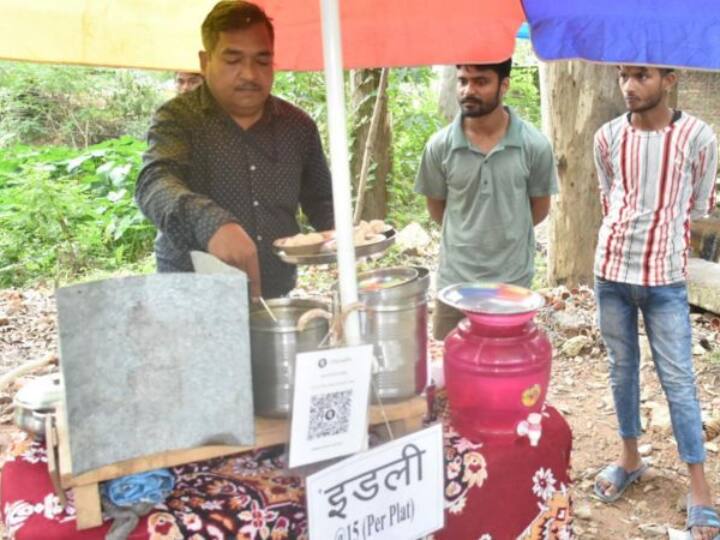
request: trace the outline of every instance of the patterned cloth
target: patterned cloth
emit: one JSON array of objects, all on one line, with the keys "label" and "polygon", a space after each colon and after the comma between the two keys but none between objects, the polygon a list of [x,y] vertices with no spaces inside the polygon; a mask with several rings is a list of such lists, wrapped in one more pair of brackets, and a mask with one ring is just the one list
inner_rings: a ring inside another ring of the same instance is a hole
[{"label": "patterned cloth", "polygon": [[594,152],[604,215],[595,256],[594,274],[606,280],[644,286],[667,285],[685,280],[690,236],[690,218],[702,217],[715,207],[714,195],[717,166],[717,139],[709,126],[694,116],[677,111],[671,124],[662,130],[644,131],[632,128],[629,115],[621,116],[603,125],[595,135]]},{"label": "patterned cloth", "polygon": [[[559,540],[572,538],[571,503],[568,491],[571,436],[568,425],[557,411],[548,407],[544,414],[542,438],[538,447],[531,448],[526,440],[472,442],[460,437],[446,422],[444,429],[446,469],[445,493],[446,505],[446,528],[430,537],[439,540],[501,540],[515,538],[526,540]],[[170,497],[141,520],[130,540],[231,539],[276,540],[308,538],[303,481],[284,472],[281,458],[283,447],[277,447],[175,467],[176,485]],[[25,440],[15,445],[12,452],[15,457],[4,466],[0,488],[0,507],[9,536],[18,540],[98,540],[104,538],[110,524],[80,532],[76,531],[71,491],[69,505],[64,511],[52,491],[43,447]],[[445,398],[439,393],[435,408],[440,418],[446,420]]]},{"label": "patterned cloth", "polygon": [[194,91],[176,97],[158,110],[148,134],[149,147],[144,156],[144,166],[139,176],[136,197],[141,210],[161,231],[156,241],[156,253],[159,271],[192,271],[189,250],[207,251],[207,243],[220,226],[230,222],[239,223],[254,240],[259,252],[263,295],[271,298],[287,293],[295,284],[295,266],[284,264],[272,251],[272,242],[277,238],[296,234],[299,230],[295,215],[299,205],[317,230],[333,229],[331,180],[317,127],[311,118],[297,107],[273,96],[268,99],[262,118],[248,130],[242,130],[217,104],[205,84]]}]

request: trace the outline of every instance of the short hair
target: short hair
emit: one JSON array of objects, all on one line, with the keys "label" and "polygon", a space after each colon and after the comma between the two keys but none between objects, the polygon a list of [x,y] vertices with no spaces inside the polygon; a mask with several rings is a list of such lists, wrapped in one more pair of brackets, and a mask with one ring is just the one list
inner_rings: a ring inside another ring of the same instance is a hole
[{"label": "short hair", "polygon": [[506,60],[498,63],[482,64],[459,64],[455,66],[459,69],[464,66],[474,68],[478,70],[491,70],[496,72],[500,81],[510,76],[512,64],[512,56]]},{"label": "short hair", "polygon": [[213,8],[206,17],[202,25],[202,39],[204,48],[208,52],[212,52],[218,43],[220,32],[246,29],[255,24],[265,24],[271,39],[274,43],[274,30],[272,22],[263,9],[253,3],[240,0],[220,0]]}]

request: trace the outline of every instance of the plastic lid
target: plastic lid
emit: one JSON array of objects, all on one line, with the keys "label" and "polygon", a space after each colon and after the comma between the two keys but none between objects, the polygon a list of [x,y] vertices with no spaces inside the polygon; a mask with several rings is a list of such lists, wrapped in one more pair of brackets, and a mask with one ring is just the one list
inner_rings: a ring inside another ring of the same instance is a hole
[{"label": "plastic lid", "polygon": [[523,287],[499,283],[480,283],[463,283],[449,286],[443,289],[438,293],[438,297],[443,303],[467,313],[480,313],[500,315],[508,315],[533,312],[545,305],[545,299],[539,294]]}]

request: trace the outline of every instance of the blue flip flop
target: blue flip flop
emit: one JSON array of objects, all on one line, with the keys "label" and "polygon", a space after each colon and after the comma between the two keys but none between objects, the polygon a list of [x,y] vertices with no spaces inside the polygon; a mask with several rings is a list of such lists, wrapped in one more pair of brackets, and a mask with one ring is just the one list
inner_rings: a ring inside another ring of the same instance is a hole
[{"label": "blue flip flop", "polygon": [[[594,487],[594,493],[602,502],[609,503],[618,500],[626,489],[630,485],[643,475],[648,468],[648,464],[644,462],[636,471],[628,472],[622,467],[616,464],[611,464],[605,467],[596,477]],[[603,480],[611,485],[615,488],[615,492],[611,495],[606,495],[599,484],[598,480]]]},{"label": "blue flip flop", "polygon": [[686,530],[690,531],[694,528],[698,527],[702,528],[705,527],[718,529],[719,533],[714,538],[714,540],[720,539],[720,517],[715,509],[710,506],[692,505],[690,494],[688,497]]}]

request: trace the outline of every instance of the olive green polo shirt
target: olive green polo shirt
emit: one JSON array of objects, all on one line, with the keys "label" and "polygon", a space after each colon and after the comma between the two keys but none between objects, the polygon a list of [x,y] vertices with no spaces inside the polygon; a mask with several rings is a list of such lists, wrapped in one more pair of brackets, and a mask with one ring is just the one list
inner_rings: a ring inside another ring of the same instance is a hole
[{"label": "olive green polo shirt", "polygon": [[533,126],[525,122],[509,108],[510,120],[507,132],[501,141],[486,155],[470,144],[463,131],[460,115],[449,125],[432,136],[425,148],[415,184],[415,191],[431,198],[445,200],[446,205],[443,219],[437,289],[460,282],[481,281],[505,282],[529,287],[533,278],[535,242],[530,202],[530,197],[542,197],[557,193],[557,180],[551,145],[547,138]]}]

